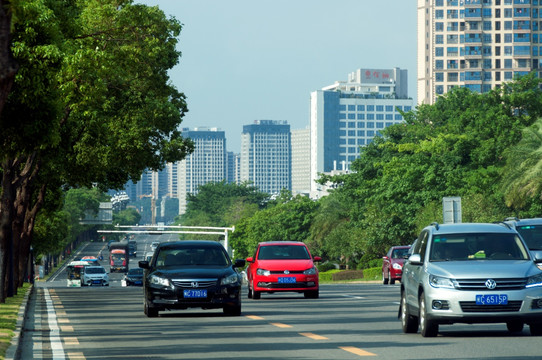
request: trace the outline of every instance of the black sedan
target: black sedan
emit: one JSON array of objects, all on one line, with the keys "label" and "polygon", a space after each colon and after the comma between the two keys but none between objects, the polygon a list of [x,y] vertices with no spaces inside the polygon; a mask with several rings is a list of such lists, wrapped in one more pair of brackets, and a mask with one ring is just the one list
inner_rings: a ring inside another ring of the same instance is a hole
[{"label": "black sedan", "polygon": [[242,277],[236,269],[245,265],[245,260],[237,260],[233,263],[224,248],[219,242],[211,241],[178,241],[160,243],[151,261],[140,261],[138,266],[146,270],[143,281],[144,291],[144,312],[149,317],[156,317],[160,311],[192,308],[213,309],[222,308],[225,314],[239,316],[241,312],[241,289]]},{"label": "black sedan", "polygon": [[124,279],[126,286],[142,286],[143,284],[143,269],[141,268],[131,268],[125,276]]}]

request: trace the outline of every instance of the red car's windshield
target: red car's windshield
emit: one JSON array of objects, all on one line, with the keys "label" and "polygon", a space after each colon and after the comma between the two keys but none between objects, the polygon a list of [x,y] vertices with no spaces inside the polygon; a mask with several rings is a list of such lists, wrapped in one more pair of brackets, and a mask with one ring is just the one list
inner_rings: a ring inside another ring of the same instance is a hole
[{"label": "red car's windshield", "polygon": [[261,246],[258,255],[258,260],[277,260],[304,259],[302,260],[310,259],[307,249],[303,246],[293,245],[273,245],[269,246]]}]

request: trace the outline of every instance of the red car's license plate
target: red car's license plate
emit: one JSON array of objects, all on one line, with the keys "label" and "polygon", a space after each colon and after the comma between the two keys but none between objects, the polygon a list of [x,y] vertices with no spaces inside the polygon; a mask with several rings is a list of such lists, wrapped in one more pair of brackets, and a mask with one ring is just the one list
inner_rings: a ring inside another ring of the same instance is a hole
[{"label": "red car's license plate", "polygon": [[206,298],[207,296],[207,290],[183,290],[183,297],[186,298]]},{"label": "red car's license plate", "polygon": [[278,277],[278,283],[294,283],[296,282],[296,278],[294,277]]}]

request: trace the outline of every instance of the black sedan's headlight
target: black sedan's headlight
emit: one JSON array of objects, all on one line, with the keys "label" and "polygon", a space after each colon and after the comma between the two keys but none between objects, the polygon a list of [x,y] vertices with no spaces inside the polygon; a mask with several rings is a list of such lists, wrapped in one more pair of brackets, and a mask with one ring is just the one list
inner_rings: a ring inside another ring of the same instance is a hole
[{"label": "black sedan's headlight", "polygon": [[222,278],[221,283],[221,285],[231,285],[236,284],[239,282],[239,278],[238,274],[233,274]]},{"label": "black sedan's headlight", "polygon": [[150,280],[150,284],[152,285],[156,285],[160,286],[169,287],[171,284],[169,279],[160,277],[155,275],[151,275]]}]

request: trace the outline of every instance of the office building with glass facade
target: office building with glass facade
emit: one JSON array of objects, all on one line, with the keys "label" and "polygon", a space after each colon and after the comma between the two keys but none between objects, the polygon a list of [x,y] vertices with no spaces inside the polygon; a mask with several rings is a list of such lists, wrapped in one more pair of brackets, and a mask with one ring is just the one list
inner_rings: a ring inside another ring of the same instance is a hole
[{"label": "office building with glass facade", "polygon": [[314,181],[318,179],[320,173],[328,173],[334,171],[348,171],[353,160],[359,157],[360,148],[370,143],[374,137],[379,135],[379,131],[386,127],[405,121],[399,111],[411,111],[414,100],[408,97],[408,91],[407,70],[395,69],[359,69],[349,75],[347,81],[337,82],[320,90],[311,93],[310,104],[310,117],[311,163],[310,171],[311,185],[311,197],[317,197],[319,185]]},{"label": "office building with glass facade", "polygon": [[243,131],[241,136],[240,173],[240,182],[249,181],[261,191],[271,195],[279,194],[282,189],[291,190],[291,140],[290,125],[285,121],[261,120],[257,120],[252,124],[243,126]]}]

